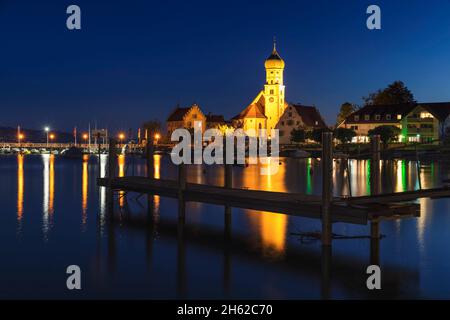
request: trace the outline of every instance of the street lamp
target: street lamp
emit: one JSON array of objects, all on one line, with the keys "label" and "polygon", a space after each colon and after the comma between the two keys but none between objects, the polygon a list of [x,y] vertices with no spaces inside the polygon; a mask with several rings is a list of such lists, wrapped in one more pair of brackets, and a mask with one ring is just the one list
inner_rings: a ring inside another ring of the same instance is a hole
[{"label": "street lamp", "polygon": [[157,145],[160,138],[160,134],[158,133],[157,132],[154,136],[156,142],[156,146]]},{"label": "street lamp", "polygon": [[120,144],[122,144],[122,142],[125,137],[125,136],[122,132],[121,134],[120,132],[119,137]]},{"label": "street lamp", "polygon": [[18,135],[18,143],[20,148],[21,142],[24,138],[24,135],[20,133]]},{"label": "street lamp", "polygon": [[50,129],[48,126],[44,128],[44,129],[46,133],[46,146],[48,149],[49,139],[49,133]]}]

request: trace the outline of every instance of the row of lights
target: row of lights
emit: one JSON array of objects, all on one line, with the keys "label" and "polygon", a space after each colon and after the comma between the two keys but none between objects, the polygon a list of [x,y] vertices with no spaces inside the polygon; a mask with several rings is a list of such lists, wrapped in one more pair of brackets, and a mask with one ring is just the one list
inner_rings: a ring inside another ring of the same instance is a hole
[{"label": "row of lights", "polygon": [[[48,132],[50,132],[50,128],[49,127],[45,127],[44,129],[46,133],[47,141],[47,146],[49,142],[49,139],[52,140],[56,139],[55,138],[55,134],[51,133]],[[22,133],[19,133],[18,136],[18,142],[20,143],[25,137],[26,136]],[[124,139],[125,139],[125,134],[123,133],[119,133],[118,136],[121,144]],[[83,132],[82,137],[84,140],[88,140],[89,136],[88,133],[84,133]],[[154,136],[155,140],[157,140],[157,142],[160,138],[160,134],[156,133]]]},{"label": "row of lights", "polygon": [[[44,129],[46,133],[47,139],[47,146],[49,142],[49,139],[52,140],[55,138],[55,134],[51,133],[48,132],[50,132],[50,128],[49,127],[45,127]],[[18,141],[20,145],[21,141],[25,138],[25,135],[23,133],[19,133],[18,136]]]}]

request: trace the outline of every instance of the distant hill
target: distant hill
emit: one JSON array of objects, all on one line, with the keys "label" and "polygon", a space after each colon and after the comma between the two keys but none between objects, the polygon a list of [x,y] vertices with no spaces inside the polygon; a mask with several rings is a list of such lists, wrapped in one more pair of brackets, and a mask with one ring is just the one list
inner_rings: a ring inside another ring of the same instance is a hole
[{"label": "distant hill", "polygon": [[[25,136],[22,142],[26,142],[45,143],[46,141],[46,132],[43,130],[37,130],[31,129],[21,128],[21,133]],[[17,142],[17,128],[7,127],[0,127],[0,142]],[[66,143],[73,142],[74,138],[72,133],[63,132],[59,131],[50,131],[55,135],[55,139],[51,142],[57,142]]]}]

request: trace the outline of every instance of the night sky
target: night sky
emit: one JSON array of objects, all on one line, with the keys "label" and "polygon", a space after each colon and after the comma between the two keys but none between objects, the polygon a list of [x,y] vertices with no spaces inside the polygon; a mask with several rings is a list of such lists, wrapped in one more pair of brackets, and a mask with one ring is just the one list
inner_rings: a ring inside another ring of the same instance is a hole
[{"label": "night sky", "polygon": [[[47,124],[56,129],[87,128],[88,122],[113,129],[135,128],[148,119],[157,118],[164,121],[178,103],[184,107],[196,101],[205,112],[220,113],[230,118],[246,107],[264,85],[264,60],[271,53],[273,35],[277,37],[277,47],[286,64],[285,79],[287,101],[317,106],[329,125],[334,124],[339,105],[346,101],[361,104],[363,96],[396,80],[403,80],[418,100],[427,102],[450,101],[450,0],[418,1],[414,0],[378,1],[310,1],[138,1],[55,0],[51,1],[0,0],[0,107],[2,111],[0,126],[20,126],[39,129]],[[382,10],[382,31],[371,31],[366,28],[366,7],[371,4],[379,4]],[[71,4],[80,5],[82,12],[82,31],[69,31],[66,27],[66,7]]]}]

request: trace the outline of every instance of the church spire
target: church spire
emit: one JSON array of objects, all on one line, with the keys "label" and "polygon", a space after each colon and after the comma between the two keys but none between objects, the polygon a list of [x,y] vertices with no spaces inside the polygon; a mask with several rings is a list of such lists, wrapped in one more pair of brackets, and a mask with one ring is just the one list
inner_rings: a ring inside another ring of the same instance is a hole
[{"label": "church spire", "polygon": [[273,53],[276,53],[276,38],[277,37],[273,36]]}]

